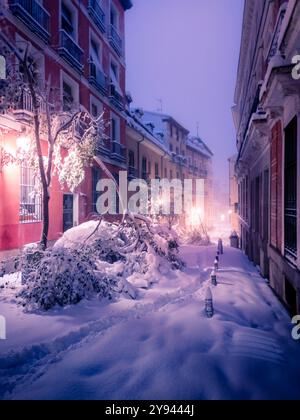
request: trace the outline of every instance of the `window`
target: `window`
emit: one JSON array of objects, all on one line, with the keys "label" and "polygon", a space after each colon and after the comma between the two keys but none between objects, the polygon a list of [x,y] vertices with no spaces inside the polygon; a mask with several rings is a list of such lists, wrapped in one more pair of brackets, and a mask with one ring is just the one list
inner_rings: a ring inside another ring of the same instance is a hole
[{"label": "window", "polygon": [[177,127],[176,132],[176,138],[179,143],[179,130]]},{"label": "window", "polygon": [[255,230],[257,233],[261,233],[261,185],[261,176],[260,176],[256,178],[255,182],[254,201],[254,210],[255,210],[254,214]]},{"label": "window", "polygon": [[173,152],[173,146],[174,145],[170,144],[170,151]]},{"label": "window", "polygon": [[170,179],[172,182],[173,178],[173,172],[174,171],[170,170]]},{"label": "window", "polygon": [[100,169],[92,167],[92,212],[97,213],[97,208],[96,206],[98,198],[100,197],[101,193],[97,191],[97,185],[99,181],[101,178],[100,173]]},{"label": "window", "polygon": [[74,15],[71,9],[67,6],[65,2],[62,2],[61,9],[61,28],[73,38],[75,37],[74,19]]},{"label": "window", "polygon": [[102,113],[103,115],[103,106],[101,102],[95,98],[96,97],[91,96],[90,101],[90,110],[91,114],[94,118],[98,118]]},{"label": "window", "polygon": [[[36,59],[31,56],[28,56],[27,61],[27,66],[30,70],[34,78],[35,84],[37,84],[38,77],[39,77],[39,67]],[[24,71],[25,70],[22,64],[20,64],[19,69],[20,73],[22,74],[22,78],[23,78],[25,82],[28,82],[27,76]]]},{"label": "window", "polygon": [[145,180],[147,180],[148,177],[147,172],[147,160],[148,159],[144,158],[142,160],[142,178]]},{"label": "window", "polygon": [[148,163],[148,174],[151,175],[152,169],[152,165],[150,160]]},{"label": "window", "polygon": [[120,143],[120,121],[118,117],[114,116],[112,116],[111,119],[111,139],[113,142],[117,142]]},{"label": "window", "polygon": [[94,118],[97,118],[99,113],[98,110],[97,104],[96,106],[94,103],[92,103],[91,108],[91,113]]},{"label": "window", "polygon": [[167,173],[167,168],[165,168],[164,171],[164,176],[166,180],[168,176]]},{"label": "window", "polygon": [[95,64],[97,67],[102,69],[102,65],[101,48],[101,44],[93,37],[91,37],[90,44],[90,58],[91,62]]},{"label": "window", "polygon": [[27,223],[38,222],[42,220],[42,207],[41,194],[35,190],[35,177],[33,169],[25,166],[21,166],[21,171],[20,194],[20,223]]},{"label": "window", "polygon": [[297,117],[295,117],[285,130],[285,166],[284,170],[285,182],[285,206],[284,211],[285,249],[286,255],[293,258],[297,258]]},{"label": "window", "polygon": [[180,148],[176,147],[176,155],[179,155],[179,149]]},{"label": "window", "polygon": [[128,164],[129,168],[134,168],[135,166],[135,157],[134,152],[130,150],[128,153]]},{"label": "window", "polygon": [[113,27],[117,29],[119,28],[119,18],[117,10],[115,8],[111,2],[110,13],[110,22]]},{"label": "window", "polygon": [[159,164],[157,163],[155,163],[155,178],[158,179],[159,179]]},{"label": "window", "polygon": [[79,86],[77,82],[66,74],[62,72],[61,73],[61,82],[62,100],[63,108],[64,112],[68,112],[77,107],[79,107],[80,100],[79,99]]},{"label": "window", "polygon": [[72,87],[66,82],[63,82],[63,111],[65,112],[70,112],[74,104],[74,99]]},{"label": "window", "polygon": [[120,78],[119,73],[119,68],[117,64],[113,61],[111,61],[110,74],[111,83],[114,87],[114,88],[119,95],[123,96],[123,93],[119,82]]},{"label": "window", "polygon": [[170,136],[173,137],[173,126],[174,125],[170,124]]},{"label": "window", "polygon": [[266,241],[268,239],[269,231],[269,184],[270,174],[268,168],[264,173],[264,189],[263,196],[264,194],[263,205],[263,236]]}]

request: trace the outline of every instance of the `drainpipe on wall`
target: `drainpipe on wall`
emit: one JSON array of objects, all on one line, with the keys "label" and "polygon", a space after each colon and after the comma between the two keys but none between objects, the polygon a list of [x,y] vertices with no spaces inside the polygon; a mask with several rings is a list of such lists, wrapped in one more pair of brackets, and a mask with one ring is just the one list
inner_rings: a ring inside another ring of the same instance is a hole
[{"label": "drainpipe on wall", "polygon": [[142,136],[142,138],[139,142],[138,140],[138,168],[139,176],[138,174],[139,178],[141,176],[140,173],[140,146],[145,140],[145,136]]}]

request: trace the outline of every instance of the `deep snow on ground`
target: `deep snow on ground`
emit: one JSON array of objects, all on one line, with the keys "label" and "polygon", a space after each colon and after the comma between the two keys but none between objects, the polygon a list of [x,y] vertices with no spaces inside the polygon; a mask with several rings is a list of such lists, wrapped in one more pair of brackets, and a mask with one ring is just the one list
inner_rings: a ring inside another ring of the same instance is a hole
[{"label": "deep snow on ground", "polygon": [[[7,341],[0,341],[0,398],[7,399],[238,399],[300,399],[300,368],[299,357],[300,343],[293,340],[291,336],[292,327],[290,318],[264,281],[240,251],[226,248],[220,262],[219,285],[212,288],[215,310],[215,317],[207,320],[204,309],[204,300],[217,247],[204,247],[186,246],[181,249],[181,253],[188,265],[184,273],[170,272],[149,290],[141,290],[137,301],[122,299],[115,303],[94,300],[82,302],[76,306],[53,310],[47,313],[24,313],[16,304],[13,297],[15,291],[10,289],[0,290],[0,314],[7,318]],[[14,275],[13,287],[20,287]]]}]

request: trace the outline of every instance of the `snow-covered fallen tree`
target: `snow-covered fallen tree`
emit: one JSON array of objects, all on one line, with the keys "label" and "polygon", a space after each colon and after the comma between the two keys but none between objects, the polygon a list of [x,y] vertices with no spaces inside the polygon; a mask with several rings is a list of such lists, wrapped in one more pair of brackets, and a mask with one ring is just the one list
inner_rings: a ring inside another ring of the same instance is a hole
[{"label": "snow-covered fallen tree", "polygon": [[138,288],[148,288],[171,270],[178,270],[183,268],[183,263],[178,256],[178,241],[175,234],[159,226],[151,226],[146,218],[132,218],[121,224],[113,224],[105,222],[91,221],[67,231],[51,250],[41,251],[38,247],[30,246],[25,249],[22,260],[22,269],[23,289],[18,296],[26,307],[47,310],[57,305],[62,306],[76,304],[82,300],[96,295],[100,298],[107,298],[112,299],[121,294],[134,299],[138,297]]}]

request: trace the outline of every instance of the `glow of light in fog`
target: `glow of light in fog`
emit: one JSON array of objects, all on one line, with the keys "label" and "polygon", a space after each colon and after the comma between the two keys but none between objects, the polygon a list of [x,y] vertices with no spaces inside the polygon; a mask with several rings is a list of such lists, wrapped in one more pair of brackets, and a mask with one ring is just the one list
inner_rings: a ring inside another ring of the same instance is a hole
[{"label": "glow of light in fog", "polygon": [[200,227],[202,223],[203,213],[204,212],[200,209],[195,207],[193,207],[190,212],[188,216],[188,223],[191,228],[195,229]]}]

